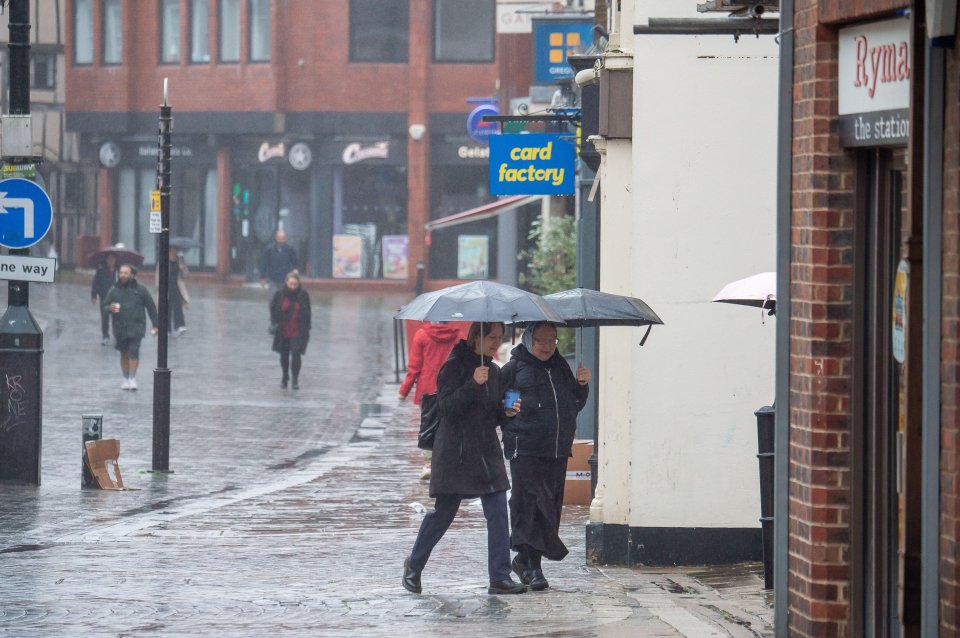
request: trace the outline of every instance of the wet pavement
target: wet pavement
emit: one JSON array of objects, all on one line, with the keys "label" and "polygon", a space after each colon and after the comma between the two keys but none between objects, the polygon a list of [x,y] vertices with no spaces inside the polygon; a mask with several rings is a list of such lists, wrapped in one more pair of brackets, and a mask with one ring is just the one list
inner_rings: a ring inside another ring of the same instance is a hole
[{"label": "wet pavement", "polygon": [[[0,485],[0,634],[14,636],[285,635],[630,636],[771,636],[772,610],[762,588],[760,565],[660,570],[586,566],[583,556],[587,507],[566,507],[562,535],[572,551],[564,562],[544,564],[551,589],[517,596],[487,595],[484,517],[478,501],[466,502],[423,573],[423,595],[408,594],[399,584],[403,558],[413,543],[423,512],[433,504],[418,477],[422,458],[415,446],[416,408],[395,400],[391,315],[406,298],[312,293],[314,325],[298,391],[280,389],[277,356],[270,351],[265,291],[244,287],[193,286],[187,315],[188,333],[169,342],[172,377],[170,475],[151,474],[152,370],[156,361],[156,341],[144,339],[138,392],[121,391],[117,351],[100,345],[98,317],[83,283],[31,286],[31,310],[45,330],[42,486]],[[127,492],[80,490],[81,413],[103,413],[104,436],[121,439],[120,466]]]}]

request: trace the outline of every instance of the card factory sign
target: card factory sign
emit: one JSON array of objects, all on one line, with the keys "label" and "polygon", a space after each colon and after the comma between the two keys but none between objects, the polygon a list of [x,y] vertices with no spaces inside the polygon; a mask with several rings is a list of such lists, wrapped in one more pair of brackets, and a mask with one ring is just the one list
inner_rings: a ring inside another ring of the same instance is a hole
[{"label": "card factory sign", "polygon": [[545,195],[572,195],[574,191],[575,151],[572,137],[553,134],[504,134],[490,136],[489,178],[491,194],[502,195],[536,194]]},{"label": "card factory sign", "polygon": [[838,97],[841,126],[841,143],[848,147],[883,146],[905,146],[909,138],[909,100],[912,75],[912,63],[909,21],[906,17],[852,26],[839,31],[838,79],[839,83]]}]

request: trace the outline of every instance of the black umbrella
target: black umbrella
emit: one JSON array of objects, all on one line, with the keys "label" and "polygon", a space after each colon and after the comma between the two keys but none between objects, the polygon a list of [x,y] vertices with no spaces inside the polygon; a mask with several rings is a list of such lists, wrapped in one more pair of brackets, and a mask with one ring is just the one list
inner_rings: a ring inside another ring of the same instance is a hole
[{"label": "black umbrella", "polygon": [[575,288],[544,296],[543,299],[549,303],[568,327],[631,326],[649,326],[641,342],[641,346],[645,341],[652,325],[663,325],[662,321],[652,309],[643,301],[639,299],[585,288]]},{"label": "black umbrella", "polygon": [[117,266],[127,264],[137,267],[141,266],[144,260],[144,256],[136,250],[127,247],[121,243],[101,249],[89,255],[89,260],[91,264],[98,265],[105,261],[108,255],[113,255],[116,259]]}]

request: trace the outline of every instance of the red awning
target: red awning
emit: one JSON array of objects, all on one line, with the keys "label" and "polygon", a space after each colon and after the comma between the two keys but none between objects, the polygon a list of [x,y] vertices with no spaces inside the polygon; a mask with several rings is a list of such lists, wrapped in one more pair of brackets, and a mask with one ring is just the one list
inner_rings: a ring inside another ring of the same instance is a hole
[{"label": "red awning", "polygon": [[516,195],[502,198],[494,202],[446,216],[426,223],[425,228],[429,231],[475,221],[486,219],[541,200],[547,196],[541,195]]}]

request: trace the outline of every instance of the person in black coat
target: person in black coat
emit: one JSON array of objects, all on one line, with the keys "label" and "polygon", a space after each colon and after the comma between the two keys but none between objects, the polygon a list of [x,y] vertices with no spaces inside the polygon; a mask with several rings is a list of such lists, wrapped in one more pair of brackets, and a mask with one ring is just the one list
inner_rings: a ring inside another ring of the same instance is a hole
[{"label": "person in black coat", "polygon": [[[102,304],[107,294],[116,283],[118,279],[118,271],[116,265],[116,256],[108,253],[104,260],[97,266],[91,286],[91,301],[95,304]],[[110,312],[101,308],[101,322],[102,344],[107,346],[110,342]]]},{"label": "person in black coat", "polygon": [[311,311],[309,295],[302,289],[298,271],[294,270],[286,274],[285,285],[274,293],[270,305],[271,331],[274,336],[272,349],[280,354],[280,363],[282,371],[281,387],[286,388],[292,377],[292,389],[299,389],[299,375],[301,368],[301,358],[307,348],[311,326]]},{"label": "person in black coat", "polygon": [[298,265],[298,256],[296,250],[288,244],[286,232],[282,230],[276,230],[274,241],[265,247],[261,254],[260,266],[261,285],[265,286],[269,283],[272,290],[281,289],[285,281],[286,274],[296,269]]},{"label": "person in black coat", "polygon": [[510,460],[513,489],[510,500],[511,546],[518,553],[511,565],[523,582],[535,590],[545,590],[549,585],[542,572],[541,559],[562,560],[568,552],[559,535],[568,457],[571,456],[578,412],[584,407],[589,392],[590,371],[580,363],[575,376],[566,361],[557,351],[557,333],[554,324],[540,322],[527,327],[521,338],[521,344],[511,351],[512,358],[501,371],[502,389],[519,391],[522,411],[508,414],[502,429],[505,457]]},{"label": "person in black coat", "polygon": [[430,496],[436,499],[435,508],[424,517],[411,553],[404,563],[403,586],[412,593],[421,593],[421,574],[433,550],[456,516],[462,499],[480,498],[487,523],[489,594],[512,594],[526,591],[526,586],[513,581],[510,575],[509,529],[507,515],[506,490],[510,487],[496,430],[505,415],[499,387],[499,368],[491,361],[503,338],[503,323],[473,323],[466,341],[459,341],[440,370],[438,378],[438,398],[441,414],[441,422],[435,438],[431,463]]}]

